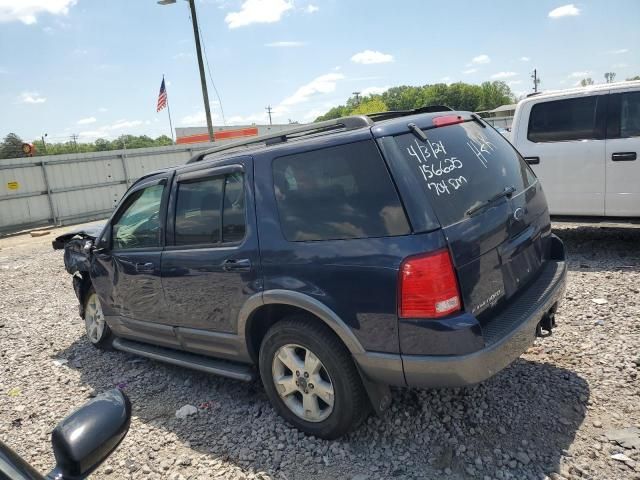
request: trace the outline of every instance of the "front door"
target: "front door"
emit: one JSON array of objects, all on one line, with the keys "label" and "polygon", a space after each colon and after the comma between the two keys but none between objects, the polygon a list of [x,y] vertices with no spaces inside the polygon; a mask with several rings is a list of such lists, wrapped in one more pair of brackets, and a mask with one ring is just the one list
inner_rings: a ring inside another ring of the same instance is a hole
[{"label": "front door", "polygon": [[542,101],[531,106],[528,125],[524,125],[519,128],[517,142],[518,148],[541,181],[552,215],[575,215],[598,216],[604,215],[605,179],[605,138],[604,134],[607,94],[597,95],[593,94],[558,100]]},{"label": "front door", "polygon": [[239,312],[248,297],[260,290],[258,279],[259,259],[252,188],[253,174],[251,156],[232,160],[230,164],[179,174],[172,188],[169,208],[167,246],[162,257],[162,282],[172,321],[184,349],[222,356],[233,356],[233,352],[217,351],[226,349],[225,336],[234,337],[237,332],[236,320]]},{"label": "front door", "polygon": [[606,191],[605,212],[607,216],[640,216],[640,91],[627,91],[610,95],[606,148]]},{"label": "front door", "polygon": [[111,237],[100,240],[92,269],[92,280],[102,304],[107,322],[115,333],[122,336],[172,345],[176,343],[171,327],[166,325],[169,320],[161,282],[161,261],[166,204],[168,193],[168,179],[166,175],[149,179],[134,187],[123,201],[103,234]]}]

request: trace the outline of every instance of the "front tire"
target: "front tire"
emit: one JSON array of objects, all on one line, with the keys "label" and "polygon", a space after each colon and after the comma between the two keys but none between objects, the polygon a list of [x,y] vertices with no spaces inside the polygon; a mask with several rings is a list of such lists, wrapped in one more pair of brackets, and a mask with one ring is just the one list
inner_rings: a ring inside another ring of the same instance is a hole
[{"label": "front tire", "polygon": [[370,407],[360,376],[348,350],[330,329],[305,315],[292,315],[272,326],[263,339],[259,355],[259,368],[263,384],[270,401],[278,413],[294,426],[305,433],[326,439],[334,439],[356,427],[369,413]]},{"label": "front tire", "polygon": [[84,310],[84,320],[87,337],[92,344],[97,348],[107,350],[111,349],[111,345],[113,340],[113,335],[110,329],[106,323],[99,298],[92,286],[85,297]]}]

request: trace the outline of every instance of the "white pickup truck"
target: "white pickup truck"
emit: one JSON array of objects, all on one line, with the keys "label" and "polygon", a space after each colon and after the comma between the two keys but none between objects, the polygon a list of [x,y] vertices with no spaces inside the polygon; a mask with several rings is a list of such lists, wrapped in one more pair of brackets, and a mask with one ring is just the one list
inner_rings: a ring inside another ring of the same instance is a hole
[{"label": "white pickup truck", "polygon": [[516,108],[510,137],[512,142],[531,166],[541,181],[546,194],[551,214],[557,216],[602,217],[640,217],[640,105],[640,81],[628,81],[533,95],[519,102]]}]

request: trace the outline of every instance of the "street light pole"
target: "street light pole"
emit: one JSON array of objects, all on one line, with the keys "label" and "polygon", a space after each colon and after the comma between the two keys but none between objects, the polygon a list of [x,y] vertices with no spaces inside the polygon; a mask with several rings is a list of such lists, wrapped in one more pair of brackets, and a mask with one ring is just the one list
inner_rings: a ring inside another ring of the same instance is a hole
[{"label": "street light pole", "polygon": [[[214,142],[214,138],[208,93],[202,55],[199,31],[195,4],[195,0],[187,0],[189,3],[193,27],[197,54],[203,99],[207,124],[208,134],[210,142]],[[163,5],[176,3],[176,0],[161,0],[156,3]]]}]

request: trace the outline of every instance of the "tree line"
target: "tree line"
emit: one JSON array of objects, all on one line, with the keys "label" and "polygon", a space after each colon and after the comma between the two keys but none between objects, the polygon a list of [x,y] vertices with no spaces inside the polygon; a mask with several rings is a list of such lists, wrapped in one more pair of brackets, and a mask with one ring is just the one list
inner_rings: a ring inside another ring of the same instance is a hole
[{"label": "tree line", "polygon": [[409,110],[429,105],[445,105],[455,110],[476,111],[488,110],[517,101],[509,86],[503,81],[487,82],[478,85],[459,82],[450,84],[440,83],[421,86],[400,86],[391,88],[382,93],[363,96],[354,96],[348,99],[345,105],[340,105],[332,108],[323,115],[318,117],[315,121],[320,121],[338,118],[347,115],[365,114],[388,111],[401,110]]},{"label": "tree line", "polygon": [[[170,137],[164,135],[160,136],[155,139],[145,135],[138,136],[132,135],[123,135],[113,140],[98,138],[94,142],[84,143],[79,143],[75,141],[70,141],[59,143],[44,142],[41,140],[37,140],[30,142],[35,148],[32,156],[51,155],[94,152],[152,147],[166,146],[175,144]],[[25,143],[19,136],[14,133],[8,133],[0,144],[0,159],[7,158],[18,158],[28,156],[23,151],[23,144]]]}]

